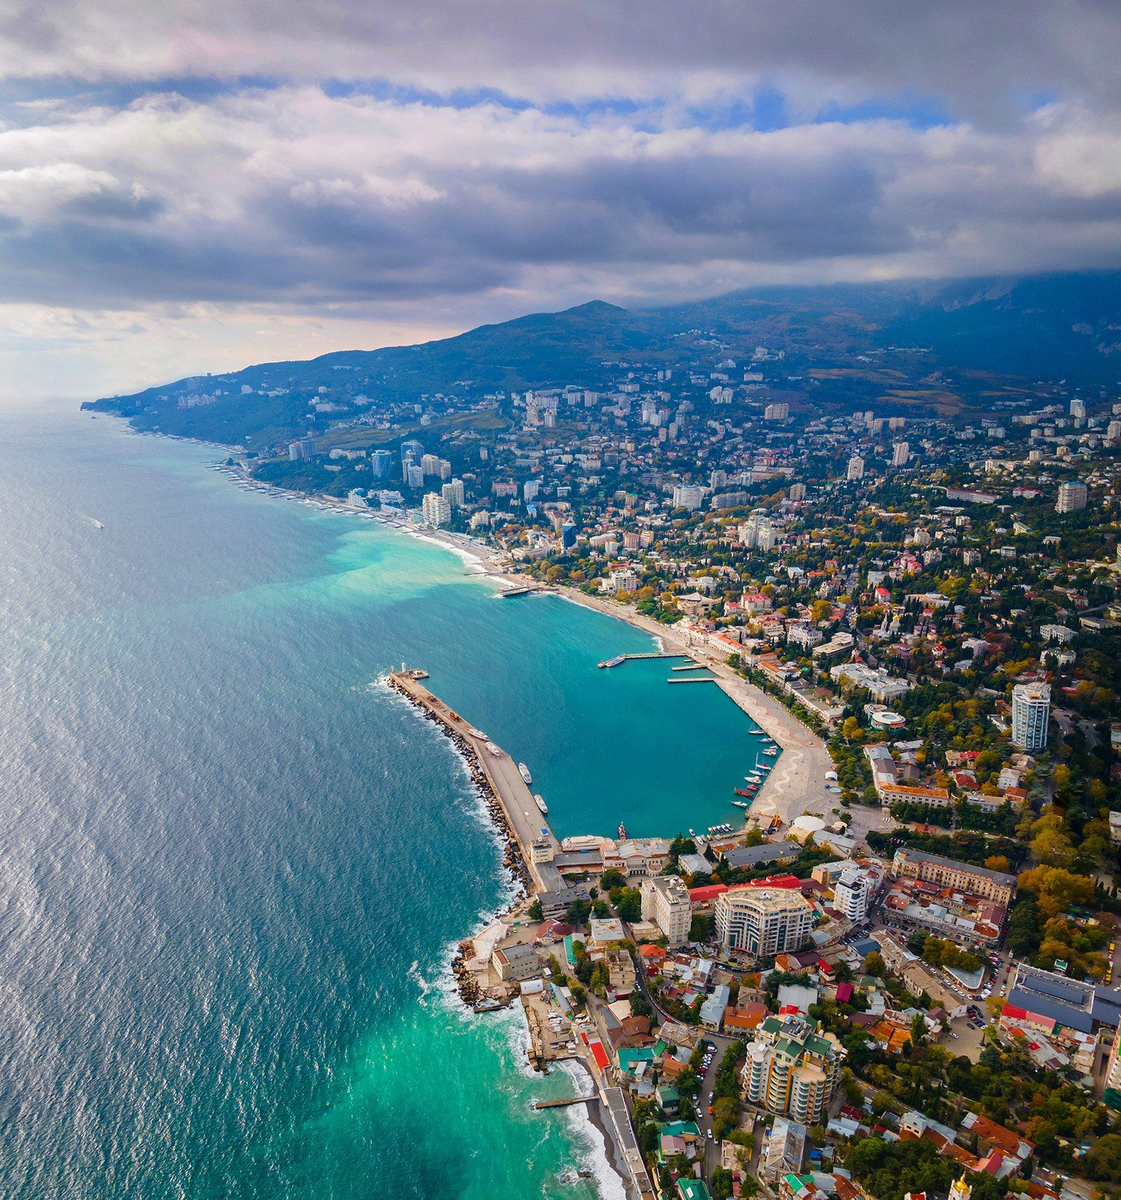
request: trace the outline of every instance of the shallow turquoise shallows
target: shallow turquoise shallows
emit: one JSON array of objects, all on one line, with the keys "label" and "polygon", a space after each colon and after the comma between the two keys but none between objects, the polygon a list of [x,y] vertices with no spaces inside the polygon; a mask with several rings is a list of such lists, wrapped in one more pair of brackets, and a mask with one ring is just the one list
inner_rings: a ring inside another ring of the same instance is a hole
[{"label": "shallow turquoise shallows", "polygon": [[0,412],[0,1041],[0,1196],[91,1200],[580,1197],[621,1194],[613,1176],[564,1184],[562,1173],[598,1161],[599,1139],[578,1110],[533,1113],[533,1098],[568,1093],[572,1079],[528,1075],[514,1014],[466,1018],[446,989],[449,948],[503,900],[497,848],[451,745],[377,680],[402,659],[430,670],[433,689],[531,767],[557,833],[668,833],[736,818],[732,790],[756,761],[751,723],[712,684],[670,688],[664,661],[596,670],[609,654],[650,649],[648,636],[556,598],[500,599],[446,550],[366,523],[246,492],[211,470],[212,449],[129,435],[121,424],[52,407]]}]

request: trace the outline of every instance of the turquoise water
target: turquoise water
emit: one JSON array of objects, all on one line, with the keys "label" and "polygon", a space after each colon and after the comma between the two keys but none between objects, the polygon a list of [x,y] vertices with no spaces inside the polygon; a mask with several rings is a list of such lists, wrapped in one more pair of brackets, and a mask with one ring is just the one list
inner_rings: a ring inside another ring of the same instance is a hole
[{"label": "turquoise water", "polygon": [[0,1193],[6,1197],[279,1198],[593,1196],[596,1183],[560,1184],[558,1173],[594,1159],[598,1137],[577,1112],[533,1113],[530,1100],[572,1088],[566,1077],[530,1078],[512,1014],[467,1019],[445,988],[448,948],[503,899],[496,846],[451,746],[377,680],[402,658],[429,668],[435,690],[533,768],[557,832],[662,833],[732,818],[731,789],[753,763],[749,721],[712,686],[667,687],[665,662],[597,671],[600,658],[651,645],[642,633],[552,597],[502,601],[443,549],[362,522],[246,493],[206,467],[213,450],[127,435],[119,424],[46,408],[0,413],[4,452],[0,498],[0,976]]}]

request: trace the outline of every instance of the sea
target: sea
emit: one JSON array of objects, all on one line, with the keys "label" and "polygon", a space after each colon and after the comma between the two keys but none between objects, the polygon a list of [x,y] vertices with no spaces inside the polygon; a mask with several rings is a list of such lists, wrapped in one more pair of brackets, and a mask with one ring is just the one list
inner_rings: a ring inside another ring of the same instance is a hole
[{"label": "sea", "polygon": [[495,585],[447,549],[372,522],[246,491],[216,470],[217,448],[132,434],[122,422],[54,404],[0,408],[0,1197],[6,1200],[307,1200],[621,1197],[624,1192],[582,1107],[536,1112],[532,1102],[589,1087],[576,1067],[540,1077],[526,1066],[524,1028],[516,1013],[466,1014],[449,982],[452,948],[510,899],[496,839],[454,747],[384,684],[387,670],[403,661],[431,672],[430,687],[531,769],[557,834],[672,834],[739,817],[730,801],[763,744],[750,720],[713,685],[670,686],[667,661],[637,661],[600,671],[600,659],[653,648],[649,635],[553,595],[497,599]]}]

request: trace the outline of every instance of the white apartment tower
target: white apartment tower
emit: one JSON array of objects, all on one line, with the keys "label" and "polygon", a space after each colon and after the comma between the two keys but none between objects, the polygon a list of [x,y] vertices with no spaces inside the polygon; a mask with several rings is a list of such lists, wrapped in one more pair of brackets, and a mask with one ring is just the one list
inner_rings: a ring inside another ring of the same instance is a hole
[{"label": "white apartment tower", "polygon": [[699,508],[704,498],[704,489],[700,487],[684,485],[674,486],[672,497],[672,508],[683,508],[691,511]]},{"label": "white apartment tower", "polygon": [[840,875],[834,889],[833,908],[854,924],[858,924],[866,918],[868,910],[870,886],[869,876],[863,871],[856,868],[849,868]]},{"label": "white apartment tower", "polygon": [[765,510],[754,510],[750,515],[747,521],[739,527],[738,533],[741,544],[746,547],[768,551],[773,549],[777,539],[775,530],[771,520]]},{"label": "white apartment tower", "polygon": [[1088,490],[1086,484],[1079,482],[1064,482],[1059,485],[1058,494],[1055,508],[1058,513],[1065,514],[1085,509],[1088,501]]},{"label": "white apartment tower", "polygon": [[892,455],[892,467],[901,467],[907,465],[910,455],[908,442],[901,441],[894,444]]},{"label": "white apartment tower", "polygon": [[717,932],[724,947],[760,959],[800,949],[808,942],[812,925],[813,908],[797,889],[744,887],[731,889],[717,899],[715,913]]},{"label": "white apartment tower", "polygon": [[643,878],[641,889],[641,914],[644,921],[654,921],[665,935],[670,949],[688,943],[692,914],[689,893],[683,881],[677,876],[659,876]]},{"label": "white apartment tower", "polygon": [[422,518],[425,524],[433,527],[437,527],[449,523],[451,516],[451,507],[449,501],[439,494],[435,493],[426,493],[422,499]]},{"label": "white apartment tower", "polygon": [[847,481],[856,481],[862,479],[864,475],[865,465],[863,458],[854,454],[848,461],[846,475]]},{"label": "white apartment tower", "polygon": [[1014,686],[1012,694],[1012,742],[1017,748],[1029,751],[1039,751],[1047,746],[1050,699],[1050,687],[1045,683],[1034,682]]}]

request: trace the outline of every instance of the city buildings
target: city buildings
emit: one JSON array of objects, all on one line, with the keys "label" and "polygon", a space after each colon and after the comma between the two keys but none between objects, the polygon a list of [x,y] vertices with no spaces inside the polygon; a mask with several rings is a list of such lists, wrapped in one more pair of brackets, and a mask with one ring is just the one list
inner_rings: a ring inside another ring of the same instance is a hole
[{"label": "city buildings", "polygon": [[437,527],[448,524],[451,517],[451,506],[448,500],[438,493],[426,493],[422,500],[422,519],[428,526]]},{"label": "city buildings", "polygon": [[812,926],[813,908],[797,889],[755,887],[732,888],[717,898],[715,912],[716,926],[719,939],[726,948],[755,958],[768,958],[780,953],[798,950],[807,944]]},{"label": "city buildings", "polygon": [[807,1125],[820,1124],[838,1084],[845,1051],[833,1033],[822,1033],[820,1025],[800,1015],[789,1015],[784,1017],[770,1016],[759,1026],[755,1040],[748,1044],[742,1076],[745,1097],[748,1102],[764,1107],[769,1111]]},{"label": "city buildings", "polygon": [[1067,514],[1086,508],[1088,499],[1088,489],[1085,483],[1079,482],[1064,482],[1059,485],[1055,509],[1059,514]]},{"label": "city buildings", "polygon": [[841,874],[834,887],[833,908],[854,924],[864,921],[867,915],[871,889],[869,876],[858,868],[849,868]]},{"label": "city buildings", "polygon": [[854,454],[848,460],[846,472],[846,479],[851,482],[859,480],[863,478],[865,470],[865,462],[863,458]]},{"label": "city buildings", "polygon": [[907,465],[910,456],[909,445],[906,441],[900,441],[893,445],[891,464],[894,467],[901,467]]},{"label": "city buildings", "polygon": [[465,487],[462,479],[452,479],[442,485],[441,490],[441,495],[453,509],[463,507],[465,503]]},{"label": "city buildings", "polygon": [[1007,908],[1015,894],[1017,885],[1016,876],[924,852],[908,847],[897,849],[892,862],[892,873],[896,878],[905,877],[959,889],[990,900]]},{"label": "city buildings", "polygon": [[657,876],[650,878],[643,878],[641,886],[641,913],[643,920],[655,922],[666,937],[670,948],[675,948],[688,942],[692,915],[689,893],[683,881],[678,876]]},{"label": "city buildings", "polygon": [[288,444],[288,457],[290,461],[299,461],[313,459],[316,454],[316,443],[314,439],[308,438],[294,441]]},{"label": "city buildings", "polygon": [[1050,688],[1047,684],[1036,682],[1014,685],[1012,693],[1012,743],[1019,749],[1038,752],[1047,746],[1050,703]]}]

